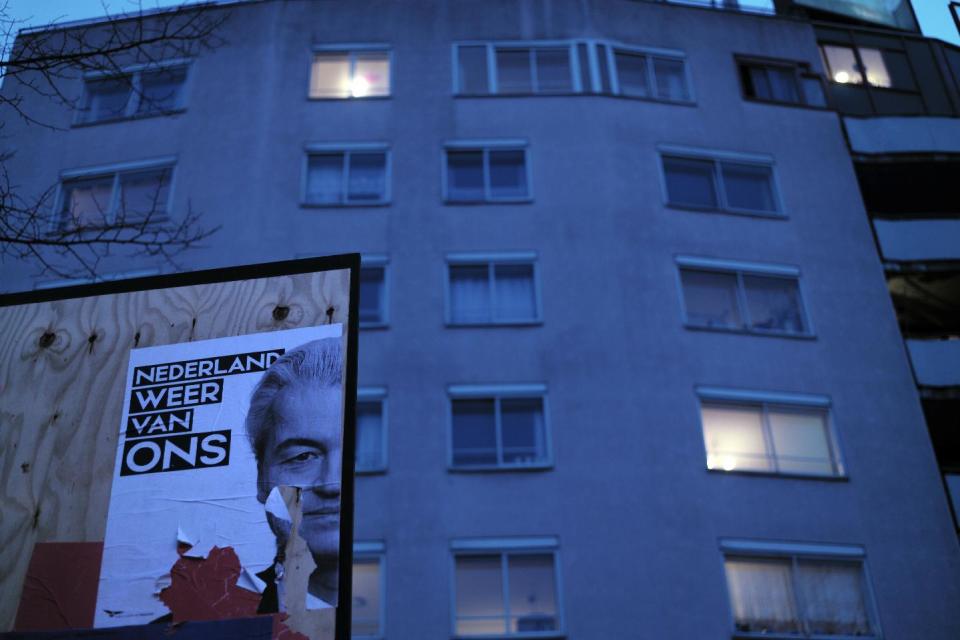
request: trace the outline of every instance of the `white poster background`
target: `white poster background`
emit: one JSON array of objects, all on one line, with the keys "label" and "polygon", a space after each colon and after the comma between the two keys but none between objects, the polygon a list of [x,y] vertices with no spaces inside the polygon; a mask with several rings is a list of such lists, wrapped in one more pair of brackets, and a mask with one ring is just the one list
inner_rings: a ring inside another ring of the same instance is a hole
[{"label": "white poster background", "polygon": [[[144,624],[170,613],[159,597],[159,592],[169,584],[169,572],[178,559],[178,539],[194,546],[188,555],[208,553],[211,547],[232,547],[248,576],[263,570],[274,561],[276,542],[266,520],[264,506],[257,501],[256,461],[243,426],[253,388],[263,375],[262,371],[224,376],[221,403],[195,406],[192,433],[231,429],[229,464],[224,466],[120,476],[133,373],[136,367],[280,349],[290,350],[305,343],[323,338],[342,337],[342,325],[335,324],[136,349],[130,352],[118,446],[112,484],[94,624],[98,627]],[[241,575],[241,583],[254,584]]]}]

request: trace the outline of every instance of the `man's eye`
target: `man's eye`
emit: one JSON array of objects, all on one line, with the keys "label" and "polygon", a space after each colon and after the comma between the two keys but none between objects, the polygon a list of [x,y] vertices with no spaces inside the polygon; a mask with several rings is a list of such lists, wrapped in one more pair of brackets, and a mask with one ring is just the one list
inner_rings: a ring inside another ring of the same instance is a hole
[{"label": "man's eye", "polygon": [[301,453],[286,460],[287,463],[296,463],[305,462],[316,459],[320,456],[318,453],[310,451],[306,451]]}]

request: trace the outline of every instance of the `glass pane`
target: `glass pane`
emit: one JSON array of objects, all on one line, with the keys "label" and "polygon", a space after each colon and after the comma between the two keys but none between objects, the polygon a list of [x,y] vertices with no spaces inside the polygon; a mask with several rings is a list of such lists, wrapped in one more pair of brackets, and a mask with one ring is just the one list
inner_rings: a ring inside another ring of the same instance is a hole
[{"label": "glass pane", "polygon": [[496,445],[495,404],[493,399],[459,399],[452,401],[453,417],[453,430],[452,437],[454,466],[467,465],[493,465],[498,463]]},{"label": "glass pane", "polygon": [[310,96],[316,98],[348,98],[351,94],[350,69],[350,60],[348,54],[340,53],[315,54],[311,71]]},{"label": "glass pane", "polygon": [[170,181],[170,169],[161,169],[120,175],[120,197],[116,219],[118,220],[142,218],[151,214],[162,214],[166,212]]},{"label": "glass pane", "polygon": [[552,553],[512,554],[508,557],[508,571],[510,602],[510,631],[515,633],[545,631],[555,631],[559,628],[555,594],[554,571],[554,559]]},{"label": "glass pane", "polygon": [[871,85],[877,87],[888,88],[892,86],[891,79],[884,61],[884,57],[880,50],[868,48],[859,48],[860,56],[866,72],[867,82]]},{"label": "glass pane", "polygon": [[460,556],[455,559],[456,619],[456,635],[503,634],[507,629],[507,624],[503,588],[502,563],[500,554]]},{"label": "glass pane", "polygon": [[797,583],[803,605],[803,617],[811,634],[845,636],[867,636],[873,633],[867,612],[863,587],[862,569],[859,563],[849,562],[802,560],[798,564]]},{"label": "glass pane", "polygon": [[664,157],[663,162],[669,204],[712,208],[716,208],[717,204],[714,182],[714,163],[710,161],[683,158]]},{"label": "glass pane", "polygon": [[[914,81],[912,70],[906,54],[900,51],[882,50],[882,61],[888,74],[889,79],[892,87],[896,89],[911,90],[916,90],[916,85]],[[873,70],[865,57],[864,62],[867,67],[868,82]]]},{"label": "glass pane", "polygon": [[767,74],[770,84],[771,93],[770,99],[781,102],[795,103],[799,102],[799,94],[796,79],[795,72],[793,68],[777,67],[767,67]]},{"label": "glass pane", "polygon": [[485,199],[483,164],[483,151],[458,151],[448,150],[447,155],[447,174],[448,186],[447,193],[448,199],[458,201],[481,201]]},{"label": "glass pane", "polygon": [[175,67],[150,72],[146,72],[141,75],[141,87],[137,112],[143,114],[161,113],[175,109],[181,106],[180,101],[181,90],[186,79],[186,67]]},{"label": "glass pane", "polygon": [[87,102],[88,111],[85,120],[89,122],[121,117],[125,115],[126,108],[131,92],[131,79],[128,75],[123,77],[105,79],[88,82],[86,86],[88,95]]},{"label": "glass pane", "polygon": [[380,567],[379,559],[355,557],[353,564],[352,587],[352,633],[356,636],[377,636],[381,634],[381,618]]},{"label": "glass pane", "polygon": [[376,52],[365,52],[356,54],[356,59],[354,72],[351,82],[351,95],[358,98],[363,97],[390,96],[391,86],[389,52],[383,51]]},{"label": "glass pane", "polygon": [[800,628],[792,585],[790,560],[730,559],[725,560],[726,575],[735,621],[735,627],[738,632],[773,633],[800,633]]},{"label": "glass pane", "polygon": [[748,95],[761,99],[768,100],[772,100],[773,91],[768,76],[764,67],[747,67],[748,88]]},{"label": "glass pane", "polygon": [[774,196],[772,184],[772,171],[771,167],[745,164],[738,164],[723,162],[721,168],[727,204],[729,208],[769,212],[777,212],[777,206]]},{"label": "glass pane", "polygon": [[862,84],[863,80],[853,49],[849,47],[830,45],[824,45],[822,49],[826,60],[831,80],[838,83],[845,84]]},{"label": "glass pane", "polygon": [[647,67],[647,61],[645,56],[619,51],[615,51],[614,55],[620,94],[627,96],[645,97],[649,95]]},{"label": "glass pane", "polygon": [[450,320],[454,323],[465,323],[488,322],[492,321],[491,312],[491,296],[488,265],[452,265],[449,272],[450,284]]},{"label": "glass pane", "polygon": [[367,470],[379,470],[385,466],[383,453],[383,426],[382,401],[357,401],[356,457],[356,469],[360,471]]},{"label": "glass pane", "polygon": [[96,225],[103,225],[110,217],[110,211],[114,180],[112,175],[102,177],[71,181],[64,184],[64,192],[61,227]]},{"label": "glass pane", "polygon": [[535,56],[537,83],[537,91],[544,93],[571,92],[573,88],[570,62],[569,47],[561,48],[539,48],[535,50]]},{"label": "glass pane", "polygon": [[501,400],[501,435],[503,451],[503,462],[509,464],[531,464],[545,462],[547,458],[543,412],[543,402],[541,398],[508,398]]},{"label": "glass pane", "polygon": [[525,158],[526,153],[522,150],[491,150],[489,154],[490,186],[490,194],[492,198],[502,198],[506,199],[528,197]]},{"label": "glass pane", "polygon": [[762,412],[761,407],[742,406],[704,403],[701,407],[701,415],[705,445],[707,452],[707,465],[709,469],[767,471],[773,468],[768,454],[763,431]]},{"label": "glass pane", "polygon": [[735,274],[682,269],[681,274],[682,285],[688,323],[700,326],[738,328],[743,326],[737,298],[737,279]]},{"label": "glass pane", "polygon": [[459,93],[468,94],[485,94],[489,92],[488,83],[487,58],[487,51],[485,46],[458,46]]},{"label": "glass pane", "polygon": [[381,152],[371,153],[354,153],[350,154],[348,189],[348,201],[352,202],[361,201],[380,201],[385,199],[386,191],[386,154]]},{"label": "glass pane", "polygon": [[804,102],[809,105],[814,106],[826,106],[826,100],[822,84],[819,77],[815,76],[801,78]]},{"label": "glass pane", "polygon": [[530,49],[496,49],[497,77],[498,93],[531,93],[533,89],[531,75]]},{"label": "glass pane", "polygon": [[534,283],[533,264],[501,264],[494,267],[495,282],[494,287],[495,293],[494,318],[500,321],[526,321],[535,320],[537,316]]},{"label": "glass pane", "polygon": [[797,281],[793,279],[750,275],[743,275],[746,300],[752,329],[781,331],[793,333],[804,333],[806,329],[801,306]]},{"label": "glass pane", "polygon": [[783,472],[822,475],[835,475],[835,471],[827,429],[825,412],[818,410],[769,409],[768,414],[771,436],[779,470]]},{"label": "glass pane", "polygon": [[361,267],[360,275],[359,319],[361,323],[377,323],[385,321],[383,312],[384,304],[383,296],[384,292],[384,267]]},{"label": "glass pane", "polygon": [[343,196],[343,170],[344,156],[341,152],[333,154],[313,155],[309,156],[306,195],[306,202],[320,204],[332,204],[341,203]]},{"label": "glass pane", "polygon": [[664,99],[679,100],[689,100],[690,96],[687,87],[683,60],[660,58],[653,58],[657,96]]}]

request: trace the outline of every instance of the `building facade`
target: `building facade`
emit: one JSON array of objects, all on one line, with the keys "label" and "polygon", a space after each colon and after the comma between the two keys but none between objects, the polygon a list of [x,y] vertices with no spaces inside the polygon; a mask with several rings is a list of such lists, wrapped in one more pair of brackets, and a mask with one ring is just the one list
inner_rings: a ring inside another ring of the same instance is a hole
[{"label": "building facade", "polygon": [[[762,3],[716,3],[731,10],[625,0],[410,2],[277,0],[224,5],[223,45],[191,59],[124,67],[124,77],[80,76],[63,86],[79,103],[75,111],[38,99],[35,109],[59,129],[6,123],[15,156],[7,165],[24,194],[52,190],[48,203],[62,225],[160,210],[172,219],[192,211],[217,232],[201,247],[177,256],[180,268],[199,269],[349,252],[363,253],[356,519],[355,636],[377,638],[509,637],[632,638],[954,638],[960,635],[960,552],[942,475],[959,462],[932,449],[923,414],[956,442],[957,341],[925,341],[957,334],[957,314],[926,315],[912,292],[956,286],[957,244],[944,241],[960,214],[950,182],[960,153],[956,50],[909,33],[810,21],[821,14],[768,15]],[[170,270],[169,263],[118,255],[101,263],[105,278]],[[8,260],[1,269],[7,291],[64,284]],[[939,361],[926,379],[919,352]],[[903,195],[929,179],[921,197]]]}]

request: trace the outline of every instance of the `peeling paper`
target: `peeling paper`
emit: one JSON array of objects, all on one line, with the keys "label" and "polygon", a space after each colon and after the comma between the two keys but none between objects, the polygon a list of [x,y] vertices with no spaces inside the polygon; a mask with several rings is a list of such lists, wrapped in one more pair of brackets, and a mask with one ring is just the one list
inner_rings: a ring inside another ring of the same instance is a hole
[{"label": "peeling paper", "polygon": [[262,594],[268,584],[247,568],[244,568],[243,571],[237,580],[236,586],[258,594]]},{"label": "peeling paper", "polygon": [[162,591],[172,585],[172,579],[169,573],[160,577],[156,580],[154,594],[155,596],[159,596]]},{"label": "peeling paper", "polygon": [[280,487],[274,487],[270,492],[264,506],[267,512],[280,519],[287,522],[292,522],[293,518],[291,517],[290,512],[280,492]]},{"label": "peeling paper", "polygon": [[177,535],[177,543],[191,547],[194,546],[195,543],[191,537],[186,534],[181,526],[178,526]]},{"label": "peeling paper", "polygon": [[201,559],[207,558],[215,544],[204,540],[200,540],[188,550],[181,554],[185,557]]}]

